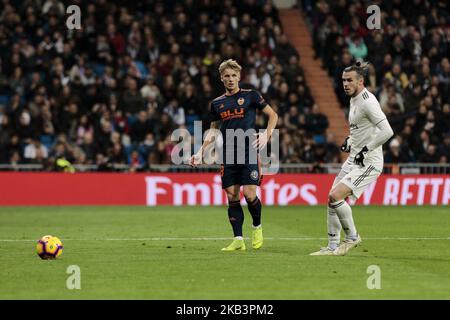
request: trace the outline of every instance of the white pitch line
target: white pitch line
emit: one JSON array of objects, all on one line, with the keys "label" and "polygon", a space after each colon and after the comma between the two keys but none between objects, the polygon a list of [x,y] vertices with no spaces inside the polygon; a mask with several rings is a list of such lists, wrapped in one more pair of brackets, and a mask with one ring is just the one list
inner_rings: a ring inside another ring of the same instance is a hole
[{"label": "white pitch line", "polygon": [[[184,237],[154,237],[152,238],[114,238],[92,239],[60,239],[63,241],[215,241],[230,240],[232,237],[190,237],[192,238]],[[370,237],[366,238],[363,238],[363,240],[391,240],[395,241],[410,240],[450,240],[450,237]],[[326,240],[329,238],[315,237],[265,237],[264,240],[276,240],[299,241],[313,241]],[[35,239],[0,239],[0,242],[33,242],[38,241]],[[248,240],[251,238],[243,238]]]}]

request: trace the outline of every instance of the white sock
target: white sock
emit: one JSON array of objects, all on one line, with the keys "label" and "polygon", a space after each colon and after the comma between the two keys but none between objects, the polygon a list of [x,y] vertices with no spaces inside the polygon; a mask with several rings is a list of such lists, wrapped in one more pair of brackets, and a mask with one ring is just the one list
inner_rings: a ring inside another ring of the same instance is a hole
[{"label": "white sock", "polygon": [[328,247],[333,250],[339,245],[340,241],[340,235],[341,229],[342,227],[336,212],[335,210],[329,207],[328,207],[327,221],[328,241]]},{"label": "white sock", "polygon": [[357,236],[357,231],[354,222],[352,214],[352,210],[348,203],[344,200],[343,200],[332,203],[328,205],[335,210],[339,219],[343,229],[346,235],[346,239],[356,240]]},{"label": "white sock", "polygon": [[238,240],[243,240],[243,237],[241,236],[236,236],[235,239]]}]

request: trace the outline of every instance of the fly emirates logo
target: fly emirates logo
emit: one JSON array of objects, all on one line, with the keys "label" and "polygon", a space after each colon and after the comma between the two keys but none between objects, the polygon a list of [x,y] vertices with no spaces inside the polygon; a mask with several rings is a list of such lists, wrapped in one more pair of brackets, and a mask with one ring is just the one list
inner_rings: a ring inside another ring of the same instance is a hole
[{"label": "fly emirates logo", "polygon": [[[214,175],[209,183],[203,182],[176,182],[168,176],[160,176],[146,177],[146,202],[148,206],[152,206],[164,204],[171,205],[222,205],[227,204],[226,196],[221,186],[221,179],[219,175]],[[307,183],[299,185],[292,183],[278,183],[273,179],[268,179],[257,191],[258,198],[263,199],[266,205],[287,205],[293,201],[300,201],[304,204],[314,205],[318,205],[318,200],[315,194],[317,190],[315,184]],[[246,203],[243,197],[242,204]]]},{"label": "fly emirates logo", "polygon": [[[358,204],[367,205],[448,205],[450,201],[450,176],[396,176],[382,175],[377,181],[368,186],[357,202]],[[146,202],[147,206],[166,205],[222,205],[227,204],[226,196],[221,186],[221,178],[218,174],[184,175],[165,175],[145,176],[146,192]],[[257,190],[257,195],[265,205],[325,205],[328,200],[328,193],[334,179],[334,175],[286,174],[263,176],[262,184]],[[243,197],[242,204],[246,203]],[[350,203],[355,203],[350,199]]]}]

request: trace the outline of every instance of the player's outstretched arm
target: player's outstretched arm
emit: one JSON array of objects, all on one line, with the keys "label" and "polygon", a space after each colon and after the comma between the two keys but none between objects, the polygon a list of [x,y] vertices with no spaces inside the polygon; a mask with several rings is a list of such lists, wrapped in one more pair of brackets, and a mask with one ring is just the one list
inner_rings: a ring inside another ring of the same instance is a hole
[{"label": "player's outstretched arm", "polygon": [[263,149],[267,144],[270,139],[278,121],[278,116],[276,112],[272,109],[270,105],[266,105],[262,110],[264,114],[266,114],[269,118],[267,127],[263,134],[255,134],[257,135],[257,139],[253,142],[253,147],[260,149]]},{"label": "player's outstretched arm", "polygon": [[[201,147],[196,154],[192,155],[190,159],[190,165],[194,167],[198,166],[197,165],[202,163],[204,149],[211,143],[215,141],[215,136],[216,130],[210,130],[207,135]],[[220,121],[213,121],[212,123],[211,121],[210,129],[218,129],[220,125]]]}]

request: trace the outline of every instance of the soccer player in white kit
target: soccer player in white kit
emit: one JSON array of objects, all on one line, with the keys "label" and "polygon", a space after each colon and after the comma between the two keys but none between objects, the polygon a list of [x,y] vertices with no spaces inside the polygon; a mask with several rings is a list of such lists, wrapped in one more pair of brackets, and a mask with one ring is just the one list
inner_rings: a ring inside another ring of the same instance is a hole
[{"label": "soccer player in white kit", "polygon": [[[393,131],[375,96],[364,87],[364,76],[367,65],[357,61],[356,64],[346,68],[343,72],[342,78],[344,90],[347,96],[351,96],[349,113],[350,133],[341,147],[341,151],[349,153],[348,157],[342,166],[341,170],[335,179],[329,195],[327,220],[328,232],[328,246],[316,252],[311,253],[311,255],[332,255],[337,256],[344,255],[352,248],[361,243],[361,238],[355,226],[350,205],[346,202],[347,196],[357,200],[367,187],[379,177],[383,168],[383,154],[382,145],[393,136]],[[343,228],[345,235],[345,239],[341,244],[340,235]]]}]

